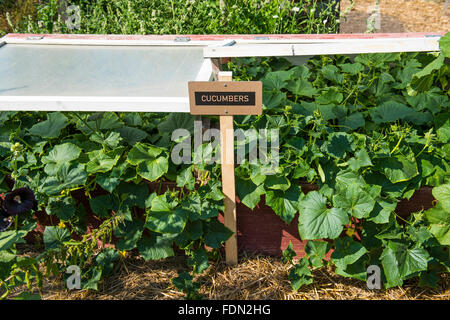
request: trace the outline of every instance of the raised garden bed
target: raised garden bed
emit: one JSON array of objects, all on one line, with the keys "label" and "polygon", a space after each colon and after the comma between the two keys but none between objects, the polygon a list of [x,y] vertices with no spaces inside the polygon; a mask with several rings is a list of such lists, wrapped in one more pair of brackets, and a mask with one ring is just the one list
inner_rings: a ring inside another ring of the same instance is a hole
[{"label": "raised garden bed", "polygon": [[[304,248],[307,241],[301,240],[298,229],[298,214],[289,225],[283,221],[270,207],[265,204],[265,198],[261,197],[261,202],[252,210],[240,202],[237,196],[237,226],[238,248],[240,252],[260,254],[278,257],[282,255],[282,251],[286,249],[291,242],[295,251],[299,257],[303,257],[305,254]],[[413,213],[433,207],[433,201],[436,201],[432,194],[432,187],[424,186],[414,192],[413,196],[409,200],[405,199],[398,202],[395,212],[399,217],[398,220],[402,224],[402,219],[406,219]],[[54,226],[58,225],[59,221],[56,217],[47,215],[44,211],[40,211],[34,214],[38,222],[35,230],[27,236],[28,243],[35,243],[38,237],[42,236],[46,226]],[[76,200],[84,206],[86,213],[86,219],[87,233],[89,233],[100,225],[102,220],[93,213],[89,205],[89,200],[82,191],[75,191],[72,195]],[[160,190],[160,192],[177,189],[176,184],[172,182],[156,183],[147,182],[150,193]],[[306,193],[313,190],[317,190],[317,185],[306,183],[300,183],[302,191]],[[93,197],[108,193],[100,189],[91,195]],[[218,219],[223,223],[223,215],[221,212]]]}]

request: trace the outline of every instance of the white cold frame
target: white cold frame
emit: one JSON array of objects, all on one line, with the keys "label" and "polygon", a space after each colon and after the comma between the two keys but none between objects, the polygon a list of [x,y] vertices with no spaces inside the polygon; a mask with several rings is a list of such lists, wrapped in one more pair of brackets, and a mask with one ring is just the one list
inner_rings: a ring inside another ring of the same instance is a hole
[{"label": "white cold frame", "polygon": [[128,112],[189,112],[188,81],[212,81],[214,77],[213,59],[233,57],[265,57],[274,56],[287,58],[291,61],[304,62],[309,56],[343,54],[350,55],[362,53],[438,51],[440,35],[430,34],[419,34],[415,36],[398,34],[394,36],[368,38],[367,35],[337,36],[328,38],[300,35],[257,35],[253,37],[240,35],[214,36],[176,36],[177,39],[127,37],[76,35],[7,35],[0,39],[0,111],[80,111],[103,112],[107,111]]},{"label": "white cold frame", "polygon": [[189,112],[189,103],[187,85],[187,81],[210,81],[213,75],[211,59],[203,57],[202,48],[208,43],[195,43],[168,45],[168,41],[164,42],[115,41],[79,40],[64,39],[53,41],[30,39],[8,39],[0,46],[0,111],[91,111],[95,112],[110,111],[135,112]]}]

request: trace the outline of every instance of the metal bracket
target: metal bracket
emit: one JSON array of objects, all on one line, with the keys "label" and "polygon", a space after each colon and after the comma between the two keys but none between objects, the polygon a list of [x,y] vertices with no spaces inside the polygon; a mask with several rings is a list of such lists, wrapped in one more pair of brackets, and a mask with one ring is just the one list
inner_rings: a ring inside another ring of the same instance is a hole
[{"label": "metal bracket", "polygon": [[233,46],[233,45],[237,43],[235,42],[237,41],[233,40],[232,41],[223,45],[224,47],[229,46]]},{"label": "metal bracket", "polygon": [[25,39],[27,40],[41,40],[45,37],[43,36],[30,36]]},{"label": "metal bracket", "polygon": [[191,39],[188,37],[177,37],[173,40],[176,42],[189,42]]}]

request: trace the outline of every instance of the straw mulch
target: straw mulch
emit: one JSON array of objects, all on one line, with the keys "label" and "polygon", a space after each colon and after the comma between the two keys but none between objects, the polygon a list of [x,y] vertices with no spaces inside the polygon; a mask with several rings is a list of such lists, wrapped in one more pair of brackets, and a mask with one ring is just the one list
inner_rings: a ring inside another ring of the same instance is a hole
[{"label": "straw mulch", "polygon": [[[379,5],[381,17],[381,29],[375,32],[382,33],[413,32],[450,32],[450,4],[444,12],[445,0],[379,0]],[[346,15],[346,19],[342,19],[340,33],[364,33],[367,29],[367,20],[372,13],[376,0],[354,0],[354,5],[351,11]],[[341,0],[341,9],[342,13],[350,4],[350,0]]]},{"label": "straw mulch", "polygon": [[[292,290],[288,277],[289,267],[281,263],[280,259],[255,255],[241,257],[239,265],[235,266],[227,266],[223,261],[213,265],[203,274],[196,278],[203,284],[200,292],[206,299],[241,300],[258,300],[329,299],[338,300],[351,299],[416,300],[450,300],[450,275],[442,275],[437,289],[424,288],[418,287],[415,279],[401,287],[385,290],[368,290],[364,282],[342,277],[335,274],[329,269],[324,268],[313,272],[315,280],[313,284],[303,287],[297,293]],[[180,292],[171,284],[171,280],[180,272],[187,270],[184,257],[177,257],[156,261],[146,262],[136,257],[127,257],[120,262],[114,273],[99,284],[99,291],[72,290],[67,292],[62,281],[46,282],[44,286],[43,299],[93,299],[97,300],[112,299],[142,300],[147,299],[182,299],[185,295]]]}]

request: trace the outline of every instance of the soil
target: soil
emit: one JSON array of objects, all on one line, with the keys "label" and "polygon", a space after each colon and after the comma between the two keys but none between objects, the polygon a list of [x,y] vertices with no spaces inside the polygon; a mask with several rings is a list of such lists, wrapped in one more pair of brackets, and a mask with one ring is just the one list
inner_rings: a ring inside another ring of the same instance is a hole
[{"label": "soil", "polygon": [[[379,29],[375,30],[375,33],[390,33],[413,32],[441,32],[445,33],[450,31],[450,5],[445,7],[446,0],[379,0],[380,22]],[[368,30],[367,22],[368,18],[373,14],[376,0],[341,0],[341,15],[347,11],[345,17],[341,19],[340,33],[364,33]]]}]

